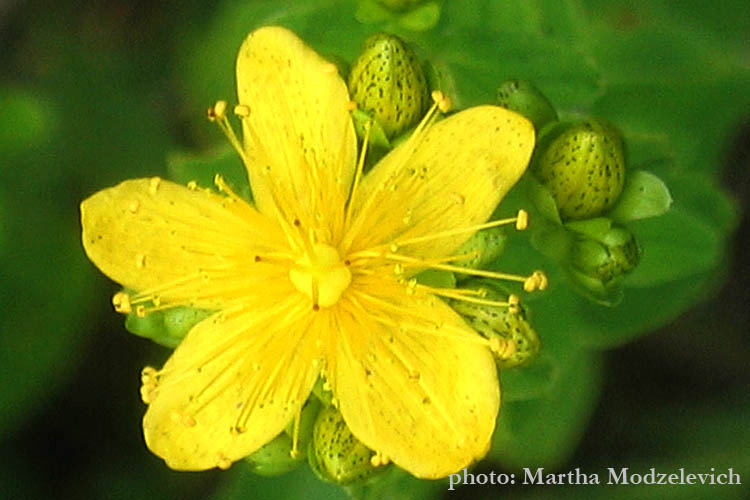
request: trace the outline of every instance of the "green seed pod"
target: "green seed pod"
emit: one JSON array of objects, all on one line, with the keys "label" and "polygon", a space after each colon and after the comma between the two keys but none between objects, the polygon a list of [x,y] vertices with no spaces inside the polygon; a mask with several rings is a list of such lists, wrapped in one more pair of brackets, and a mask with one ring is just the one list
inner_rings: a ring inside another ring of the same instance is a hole
[{"label": "green seed pod", "polygon": [[572,248],[571,259],[571,264],[574,270],[578,273],[579,281],[593,291],[600,292],[605,290],[620,281],[621,278],[636,267],[640,259],[640,251],[633,234],[621,227],[614,226],[601,236],[596,238],[582,234],[576,238]]},{"label": "green seed pod", "polygon": [[[454,262],[458,266],[475,269],[482,269],[494,261],[501,255],[505,248],[507,240],[507,236],[503,228],[499,227],[495,227],[478,231],[455,252],[458,255],[466,254],[471,256],[466,259]],[[460,282],[464,276],[460,275],[457,278]]]},{"label": "green seed pod", "polygon": [[392,138],[417,123],[424,113],[428,102],[428,90],[424,73],[415,54],[402,40],[390,34],[375,34],[366,39],[360,54],[352,67],[348,81],[350,95],[359,108],[369,113],[378,121],[388,138]]},{"label": "green seed pod", "polygon": [[371,457],[375,454],[352,435],[339,411],[333,406],[322,408],[316,419],[313,431],[313,439],[308,451],[308,458],[311,468],[322,480],[341,485],[351,485],[366,481],[385,467],[374,467],[371,463]]},{"label": "green seed pod", "polygon": [[[527,365],[537,357],[540,347],[540,340],[538,334],[532,327],[527,319],[524,309],[518,305],[516,311],[512,311],[510,307],[493,306],[458,300],[449,300],[451,307],[463,317],[470,326],[487,339],[492,340],[496,338],[502,339],[508,348],[496,353],[495,359],[499,370]],[[465,283],[463,287],[471,289],[480,289],[486,291],[485,299],[498,301],[507,301],[510,295],[498,289],[494,282],[478,279],[474,279]]]},{"label": "green seed pod", "polygon": [[548,99],[529,81],[512,79],[501,83],[497,91],[496,103],[500,106],[523,115],[533,123],[536,130],[539,131],[547,124],[557,121],[558,117],[556,111]]},{"label": "green seed pod", "polygon": [[582,219],[594,217],[604,212],[614,205],[623,189],[625,174],[625,164],[622,143],[618,134],[612,129],[593,119],[589,119],[581,124],[573,125],[553,137],[546,148],[540,143],[540,152],[533,162],[532,170],[538,179],[550,192],[554,198],[563,219]]}]

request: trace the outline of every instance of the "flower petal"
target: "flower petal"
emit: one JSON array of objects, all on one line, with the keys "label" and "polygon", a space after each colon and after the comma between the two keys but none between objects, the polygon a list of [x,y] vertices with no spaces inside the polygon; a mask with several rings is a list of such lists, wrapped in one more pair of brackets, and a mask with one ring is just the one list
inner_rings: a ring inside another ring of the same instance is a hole
[{"label": "flower petal", "polygon": [[367,446],[391,459],[394,463],[420,478],[440,478],[467,466],[485,455],[489,448],[500,403],[500,396],[496,370],[490,351],[477,335],[467,327],[456,313],[437,298],[427,295],[406,295],[395,282],[386,299],[359,292],[350,293],[339,317],[341,333],[329,356],[329,379],[341,412],[352,433]]},{"label": "flower petal", "polygon": [[[530,122],[516,113],[494,106],[479,106],[457,113],[413,136],[386,156],[363,180],[354,198],[354,219],[349,242],[355,251],[394,241],[418,238],[445,231],[469,227],[486,221],[500,201],[526,170],[534,145],[534,129]],[[412,255],[437,257],[447,255],[472,235],[468,231],[451,237],[432,239],[409,245],[406,252]]]},{"label": "flower petal", "polygon": [[303,406],[320,372],[321,361],[314,328],[309,328],[312,314],[308,305],[293,293],[287,297],[275,296],[276,306],[265,310],[254,308],[232,313],[217,313],[197,325],[183,341],[158,375],[158,381],[149,394],[150,404],[143,421],[145,441],[150,450],[164,459],[170,467],[179,470],[201,470],[216,467],[227,468],[232,462],[242,459],[278,435]]},{"label": "flower petal", "polygon": [[289,30],[279,27],[265,27],[251,33],[241,47],[237,61],[238,101],[249,108],[249,116],[242,120],[248,169],[254,198],[260,211],[270,215],[275,214],[274,203],[290,220],[295,217],[315,217],[321,212],[325,221],[331,218],[332,210],[341,211],[348,195],[356,160],[356,138],[348,107],[349,99],[346,85],[338,73],[335,65],[322,58]]},{"label": "flower petal", "polygon": [[256,261],[255,256],[282,249],[285,243],[279,226],[239,199],[221,196],[202,190],[194,190],[155,178],[130,180],[96,193],[81,204],[82,240],[87,255],[107,276],[126,287],[142,292],[150,292],[161,300],[210,309],[219,308],[231,299],[251,295],[257,284],[286,272],[278,266]]}]

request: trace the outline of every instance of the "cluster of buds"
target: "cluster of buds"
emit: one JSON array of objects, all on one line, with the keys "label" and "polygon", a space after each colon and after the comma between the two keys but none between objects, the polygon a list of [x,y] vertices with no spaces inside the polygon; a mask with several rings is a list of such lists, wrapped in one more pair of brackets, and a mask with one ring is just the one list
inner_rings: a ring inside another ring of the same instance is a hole
[{"label": "cluster of buds", "polygon": [[546,227],[537,223],[534,241],[537,249],[559,261],[573,281],[576,289],[600,303],[613,305],[622,294],[621,283],[638,265],[641,251],[635,237],[624,224],[631,220],[659,215],[668,209],[672,199],[665,185],[652,174],[641,171],[626,172],[626,160],[623,142],[619,133],[610,125],[596,118],[562,121],[548,99],[531,83],[521,80],[509,80],[501,84],[497,93],[497,103],[526,116],[534,123],[538,136],[538,143],[532,160],[531,171],[535,180],[530,189],[538,211],[546,220]]}]

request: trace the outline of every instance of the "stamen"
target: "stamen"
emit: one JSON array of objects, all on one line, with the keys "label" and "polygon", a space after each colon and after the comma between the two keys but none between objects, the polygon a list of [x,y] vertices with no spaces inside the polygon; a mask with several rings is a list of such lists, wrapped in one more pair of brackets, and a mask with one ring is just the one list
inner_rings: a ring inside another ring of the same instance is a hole
[{"label": "stamen", "polygon": [[375,452],[375,454],[370,458],[370,462],[373,467],[377,467],[384,466],[390,463],[390,459],[381,452]]},{"label": "stamen", "polygon": [[[226,111],[227,107],[226,101],[221,100],[216,102],[216,104],[208,110],[208,119],[211,121],[216,123],[225,135],[231,144],[240,156],[245,164],[248,164],[245,152],[228,119]],[[249,114],[249,107],[248,109],[248,116]],[[244,117],[238,114],[242,118]]]},{"label": "stamen", "polygon": [[523,286],[524,290],[528,292],[532,292],[538,290],[545,290],[548,286],[548,280],[545,274],[541,271],[536,270],[524,282]]},{"label": "stamen", "polygon": [[298,446],[299,438],[300,425],[301,415],[301,408],[296,412],[293,423],[292,442],[292,447],[290,451],[290,457],[295,458],[299,457],[300,453]]},{"label": "stamen", "polygon": [[[512,307],[511,301],[501,301],[486,299],[472,297],[465,293],[456,293],[456,289],[444,288],[435,288],[422,285],[418,285],[419,288],[426,291],[431,294],[478,304],[496,307]],[[482,290],[478,290],[476,295],[482,295]]]},{"label": "stamen", "polygon": [[516,229],[520,231],[525,230],[528,226],[528,212],[522,209],[521,208],[518,212],[516,220]]},{"label": "stamen", "polygon": [[232,462],[222,454],[219,454],[218,457],[217,463],[217,467],[222,470],[226,470],[230,468],[232,464]]},{"label": "stamen", "polygon": [[158,188],[161,183],[161,178],[157,177],[153,177],[150,179],[149,186],[149,193],[154,196],[157,192]]},{"label": "stamen", "polygon": [[439,90],[435,90],[431,92],[431,96],[438,108],[442,113],[448,112],[452,107],[452,102],[450,98],[444,94]]},{"label": "stamen", "polygon": [[511,314],[518,314],[520,311],[520,301],[517,295],[513,294],[511,294],[508,298],[509,309],[508,309]]},{"label": "stamen", "polygon": [[490,349],[498,358],[503,359],[507,359],[511,357],[516,351],[516,345],[514,341],[508,341],[499,336],[496,336],[490,339]]},{"label": "stamen", "polygon": [[246,105],[239,104],[234,107],[233,111],[235,115],[242,119],[247,118],[250,114],[250,107]]},{"label": "stamen", "polygon": [[130,299],[130,295],[124,292],[119,292],[114,295],[112,299],[112,303],[116,312],[121,313],[128,314],[132,311]]},{"label": "stamen", "polygon": [[352,212],[364,166],[366,154],[369,147],[369,143],[372,125],[372,121],[368,121],[365,126],[365,136],[362,145],[359,158],[356,167],[355,175],[350,193],[349,200],[346,208],[346,212],[344,222],[344,227],[348,227],[351,218]]}]

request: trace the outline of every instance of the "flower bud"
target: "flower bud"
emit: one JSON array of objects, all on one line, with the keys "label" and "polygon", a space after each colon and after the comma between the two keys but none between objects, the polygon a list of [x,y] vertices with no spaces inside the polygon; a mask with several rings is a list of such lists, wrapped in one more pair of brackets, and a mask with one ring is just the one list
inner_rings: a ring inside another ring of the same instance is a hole
[{"label": "flower bud", "polygon": [[282,432],[281,434],[249,456],[245,458],[250,466],[251,471],[257,474],[265,476],[274,476],[286,473],[296,468],[305,460],[305,454],[299,454],[293,457],[292,450],[293,442],[291,437],[286,433]]},{"label": "flower bud", "polygon": [[541,143],[539,156],[533,162],[532,170],[540,182],[549,190],[556,202],[560,215],[564,219],[581,219],[590,218],[601,214],[613,206],[623,189],[625,174],[625,164],[622,143],[618,134],[612,129],[593,119],[589,119],[581,124],[573,125],[551,138],[546,148]]},{"label": "flower bud", "polygon": [[353,436],[339,411],[333,406],[321,408],[314,425],[312,443],[308,450],[308,459],[312,470],[323,480],[342,485],[349,485],[369,479],[383,467],[373,467],[371,460],[374,453]]},{"label": "flower bud", "polygon": [[505,108],[518,113],[529,119],[534,125],[535,129],[538,131],[548,124],[557,121],[558,117],[554,108],[550,102],[531,82],[524,80],[514,80],[504,81],[498,88],[497,93],[496,101],[498,105]]},{"label": "flower bud", "polygon": [[622,227],[614,226],[601,236],[596,238],[582,234],[576,238],[572,248],[571,259],[571,264],[580,282],[592,291],[601,292],[616,283],[626,274],[636,267],[640,258],[640,252],[634,236],[628,231]]},{"label": "flower bud", "polygon": [[[532,327],[527,319],[524,309],[519,304],[514,308],[509,307],[493,306],[458,300],[451,300],[450,304],[453,309],[460,314],[471,327],[483,336],[491,341],[497,338],[504,347],[495,353],[496,364],[501,370],[529,364],[537,357],[540,347],[540,340],[537,333]],[[490,300],[505,302],[509,300],[509,295],[503,291],[499,290],[493,282],[479,279],[475,279],[464,284],[465,288],[482,290],[486,292],[483,298]]]},{"label": "flower bud", "polygon": [[[310,397],[301,411],[299,418],[291,421],[284,432],[249,456],[245,458],[253,472],[260,475],[269,476],[279,475],[293,470],[307,458],[304,452],[312,441],[313,426],[322,404],[314,397]],[[295,438],[297,442],[295,447]]]},{"label": "flower bud", "polygon": [[192,327],[203,319],[210,315],[210,311],[180,306],[151,312],[140,316],[134,311],[129,313],[125,322],[126,329],[136,335],[150,339],[158,344],[173,348],[177,346]]},{"label": "flower bud", "polygon": [[372,115],[379,123],[388,138],[392,138],[418,122],[421,118],[428,103],[428,92],[426,80],[423,70],[415,54],[402,40],[390,34],[375,34],[366,39],[361,52],[352,67],[348,81],[350,95],[359,108]]},{"label": "flower bud", "polygon": [[495,227],[478,231],[455,252],[458,255],[466,254],[468,256],[465,260],[456,261],[455,265],[468,268],[476,269],[480,269],[484,268],[494,261],[501,255],[505,248],[507,240],[507,236],[503,228],[499,227]]}]

